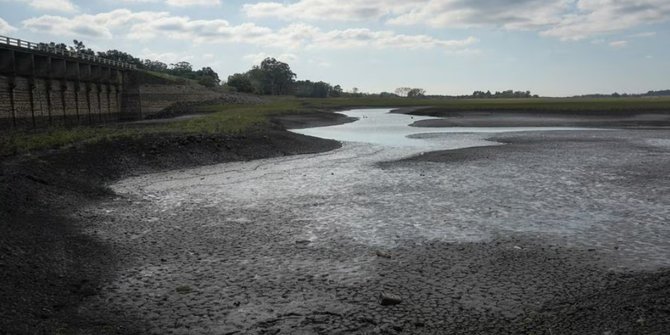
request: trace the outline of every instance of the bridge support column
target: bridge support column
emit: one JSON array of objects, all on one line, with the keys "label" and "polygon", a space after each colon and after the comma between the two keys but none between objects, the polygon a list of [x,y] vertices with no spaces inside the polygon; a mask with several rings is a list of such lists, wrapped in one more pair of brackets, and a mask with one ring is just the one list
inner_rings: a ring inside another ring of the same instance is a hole
[{"label": "bridge support column", "polygon": [[67,126],[67,105],[66,101],[67,81],[63,80],[60,85],[60,95],[63,114],[63,124]]},{"label": "bridge support column", "polygon": [[12,125],[15,129],[16,127],[16,118],[15,97],[15,87],[16,85],[14,77],[8,77],[8,82],[7,91],[10,102],[10,110],[12,121]]},{"label": "bridge support column", "polygon": [[113,120],[113,117],[111,103],[111,86],[108,82],[106,85],[106,90],[107,106],[109,118],[109,120]]},{"label": "bridge support column", "polygon": [[74,85],[74,95],[75,107],[75,111],[76,115],[77,123],[80,124],[81,120],[80,120],[79,103],[79,98],[80,82],[78,81],[76,81]]},{"label": "bridge support column", "polygon": [[31,114],[32,124],[33,128],[37,127],[35,116],[35,107],[34,96],[34,92],[36,88],[34,77],[31,77],[29,81],[28,88],[29,102]]},{"label": "bridge support column", "polygon": [[96,89],[97,103],[98,111],[99,121],[104,121],[103,116],[101,101],[101,91],[100,93],[101,86],[100,84],[96,84]]},{"label": "bridge support column", "polygon": [[46,79],[45,81],[45,85],[46,97],[47,107],[48,121],[50,126],[53,125],[52,112],[52,102],[51,98],[52,88],[52,84],[51,79]]},{"label": "bridge support column", "polygon": [[86,101],[88,112],[88,118],[89,124],[92,124],[93,123],[92,116],[91,103],[90,94],[91,88],[90,83],[87,82],[85,85],[86,97]]}]

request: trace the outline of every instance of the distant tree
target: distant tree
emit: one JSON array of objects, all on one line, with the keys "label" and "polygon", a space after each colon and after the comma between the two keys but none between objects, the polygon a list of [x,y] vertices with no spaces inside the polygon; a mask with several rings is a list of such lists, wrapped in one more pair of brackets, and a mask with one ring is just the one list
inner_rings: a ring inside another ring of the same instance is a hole
[{"label": "distant tree", "polygon": [[358,94],[359,93],[359,89],[357,87],[353,87],[352,89],[352,93],[354,94]]},{"label": "distant tree", "polygon": [[70,47],[70,50],[79,54],[95,56],[95,52],[89,48],[86,48],[83,41],[79,41],[75,39],[74,41],[73,39],[73,46]]},{"label": "distant tree", "polygon": [[413,89],[409,87],[398,87],[400,88],[396,88],[394,92],[399,96],[404,97],[405,97],[409,94],[408,93]]},{"label": "distant tree", "polygon": [[195,72],[196,77],[198,78],[198,82],[202,85],[208,87],[215,87],[220,84],[220,80],[218,74],[214,70],[209,67],[203,67],[202,69]]},{"label": "distant tree", "polygon": [[288,64],[279,61],[274,58],[266,58],[261,63],[259,67],[262,86],[262,91],[266,94],[275,95],[288,94],[294,81],[296,74],[292,72]]},{"label": "distant tree", "polygon": [[168,70],[168,65],[165,63],[159,61],[155,61],[148,59],[144,59],[143,64],[144,68],[151,71],[162,72],[167,72]]},{"label": "distant tree", "polygon": [[135,65],[140,68],[144,68],[144,63],[140,59],[135,57],[130,54],[117,50],[109,50],[105,52],[98,52],[98,56],[104,58],[121,62],[123,62]]},{"label": "distant tree", "polygon": [[343,92],[343,90],[341,86],[339,85],[335,85],[331,91],[330,94],[331,97],[341,97]]},{"label": "distant tree", "polygon": [[169,71],[173,74],[179,76],[188,75],[192,73],[193,71],[192,66],[190,63],[185,61],[175,63],[171,64],[170,65]]},{"label": "distant tree", "polygon": [[237,92],[250,93],[254,93],[254,87],[250,79],[247,74],[237,73],[228,77],[227,85],[234,88]]},{"label": "distant tree", "polygon": [[420,88],[413,88],[407,92],[407,97],[413,98],[414,97],[421,97],[425,95],[425,90]]},{"label": "distant tree", "polygon": [[331,92],[333,89],[330,84],[326,83],[322,81],[316,82],[307,81],[296,81],[294,84],[294,94],[299,97],[325,98],[330,96]]}]

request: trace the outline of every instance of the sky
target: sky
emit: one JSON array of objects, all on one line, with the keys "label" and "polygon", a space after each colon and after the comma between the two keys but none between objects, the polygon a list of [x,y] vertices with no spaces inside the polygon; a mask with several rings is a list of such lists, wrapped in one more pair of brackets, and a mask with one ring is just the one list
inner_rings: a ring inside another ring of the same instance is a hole
[{"label": "sky", "polygon": [[210,65],[224,80],[230,74],[246,71],[266,57],[274,57],[289,64],[300,80],[322,80],[350,91],[355,87],[364,92],[391,92],[402,86],[425,88],[428,94],[467,95],[476,90],[528,90],[544,96],[565,96],[593,93],[636,93],[670,88],[670,0],[309,0],[265,0],[247,1],[225,0],[0,0],[0,34],[36,42],[62,42],[69,45],[77,38],[96,51],[116,49],[128,52],[140,58],[148,58],[169,63],[188,61],[198,68]]}]

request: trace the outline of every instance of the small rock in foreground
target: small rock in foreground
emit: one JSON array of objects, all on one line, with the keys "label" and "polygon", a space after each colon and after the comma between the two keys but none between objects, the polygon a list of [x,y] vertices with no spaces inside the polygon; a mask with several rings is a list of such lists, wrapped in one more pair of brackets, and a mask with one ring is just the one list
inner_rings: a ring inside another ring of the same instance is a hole
[{"label": "small rock in foreground", "polygon": [[398,295],[382,292],[380,295],[380,304],[384,306],[395,305],[396,305],[402,302],[402,299]]}]

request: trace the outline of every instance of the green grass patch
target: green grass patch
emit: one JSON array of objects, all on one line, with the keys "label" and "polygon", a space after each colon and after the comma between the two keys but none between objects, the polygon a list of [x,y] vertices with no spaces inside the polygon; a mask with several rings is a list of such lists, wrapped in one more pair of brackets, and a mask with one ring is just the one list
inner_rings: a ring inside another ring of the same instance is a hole
[{"label": "green grass patch", "polygon": [[11,131],[0,135],[0,157],[51,149],[61,148],[76,144],[87,143],[93,143],[104,140],[139,138],[146,135],[156,134],[160,135],[197,134],[238,134],[246,131],[255,126],[267,125],[271,116],[307,111],[299,101],[279,99],[271,103],[260,105],[214,105],[202,106],[199,111],[208,114],[202,117],[174,122],[151,124],[114,124],[91,126],[83,126],[68,128],[52,128],[33,131]]},{"label": "green grass patch", "polygon": [[626,98],[540,98],[518,99],[457,99],[435,98],[394,98],[362,97],[359,98],[303,99],[305,107],[318,108],[374,107],[396,107],[419,106],[430,106],[447,111],[503,111],[574,112],[600,112],[604,113],[613,112],[619,112],[670,111],[670,97]]},{"label": "green grass patch", "polygon": [[202,117],[166,123],[150,124],[112,124],[97,126],[83,126],[71,128],[54,128],[35,131],[11,131],[0,134],[0,157],[56,148],[60,148],[79,143],[92,143],[103,140],[111,140],[125,138],[138,138],[145,135],[154,134],[239,134],[253,127],[266,125],[273,116],[311,112],[322,110],[338,110],[357,107],[370,108],[416,106],[432,106],[441,111],[482,111],[599,112],[603,114],[623,112],[670,112],[670,97],[658,98],[548,99],[446,99],[420,98],[416,99],[398,98],[380,98],[374,97],[317,99],[286,97],[273,97],[269,103],[257,105],[233,105],[213,104],[199,107],[197,111],[208,114]]}]

